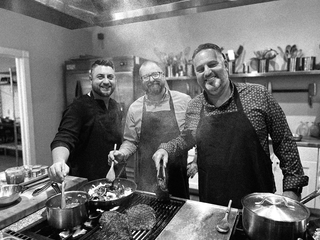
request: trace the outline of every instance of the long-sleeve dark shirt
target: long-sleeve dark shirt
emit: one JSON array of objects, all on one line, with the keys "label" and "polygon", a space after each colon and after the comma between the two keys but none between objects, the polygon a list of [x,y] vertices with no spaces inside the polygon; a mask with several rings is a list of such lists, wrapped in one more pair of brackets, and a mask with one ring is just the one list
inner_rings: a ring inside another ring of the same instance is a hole
[{"label": "long-sleeve dark shirt", "polygon": [[111,99],[109,101],[108,109],[106,108],[105,103],[101,100],[95,99],[92,95],[84,95],[74,100],[74,102],[65,110],[57,133],[51,145],[51,150],[59,146],[63,146],[69,149],[70,155],[68,163],[71,167],[71,174],[76,176],[88,178],[90,180],[105,177],[109,168],[107,160],[109,152],[113,150],[114,144],[121,145],[122,139],[121,122],[122,118],[122,114],[120,110],[120,106],[115,100]]},{"label": "long-sleeve dark shirt", "polygon": [[244,112],[255,130],[262,146],[267,155],[270,157],[268,136],[271,137],[275,155],[279,158],[283,176],[283,191],[290,189],[304,186],[308,184],[308,177],[304,175],[296,143],[292,140],[292,134],[289,127],[284,113],[280,106],[266,88],[261,85],[256,84],[234,83],[231,80],[232,90],[232,94],[229,100],[219,107],[209,104],[204,93],[200,94],[189,102],[188,108],[186,114],[186,120],[185,127],[181,135],[177,138],[167,143],[161,144],[159,148],[165,149],[169,153],[170,159],[174,159],[174,157],[180,154],[183,149],[189,149],[196,144],[195,136],[198,124],[200,120],[200,111],[204,105],[204,113],[206,116],[238,111],[234,100],[234,87],[236,87],[239,93],[241,103],[242,103]]}]

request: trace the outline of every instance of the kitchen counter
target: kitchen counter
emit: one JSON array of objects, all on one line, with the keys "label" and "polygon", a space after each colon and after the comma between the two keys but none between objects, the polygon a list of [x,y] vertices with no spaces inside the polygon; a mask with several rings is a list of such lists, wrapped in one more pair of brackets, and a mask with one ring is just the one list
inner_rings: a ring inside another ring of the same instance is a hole
[{"label": "kitchen counter", "polygon": [[311,147],[320,148],[320,140],[319,138],[309,137],[303,137],[301,141],[298,141],[296,142],[298,147]]},{"label": "kitchen counter", "polygon": [[187,200],[186,202],[178,212],[160,234],[156,239],[163,240],[173,240],[171,239],[180,240],[203,240],[212,239],[219,240],[230,239],[232,233],[231,229],[235,225],[236,217],[238,213],[239,209],[231,208],[229,215],[229,223],[231,224],[231,228],[228,233],[224,234],[219,233],[216,229],[216,226],[220,220],[225,216],[226,207],[217,205],[200,202],[191,200]]},{"label": "kitchen counter", "polygon": [[[26,226],[38,218],[41,217],[41,213],[39,211],[45,207],[45,203],[48,198],[56,194],[52,187],[50,187],[44,192],[35,197],[32,196],[33,191],[38,188],[44,185],[45,184],[35,186],[28,189],[20,195],[20,199],[19,199],[14,203],[12,205],[0,208],[0,229],[3,229],[8,226],[13,228],[12,230],[20,229]],[[67,176],[65,180],[66,182],[66,190],[74,190],[81,186],[83,183],[87,182],[88,179],[71,176]],[[30,215],[30,217],[26,219],[25,217]]]}]

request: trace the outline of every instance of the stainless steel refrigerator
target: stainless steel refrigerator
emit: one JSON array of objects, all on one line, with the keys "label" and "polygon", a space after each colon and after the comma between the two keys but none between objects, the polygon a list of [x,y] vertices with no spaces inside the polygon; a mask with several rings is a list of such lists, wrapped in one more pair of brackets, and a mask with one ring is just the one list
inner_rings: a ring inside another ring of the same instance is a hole
[{"label": "stainless steel refrigerator", "polygon": [[[117,81],[116,89],[111,97],[121,104],[123,112],[123,124],[124,122],[127,111],[131,103],[144,94],[139,77],[139,69],[141,65],[146,59],[135,56],[123,56],[108,58],[114,62]],[[91,89],[91,84],[88,75],[92,63],[98,59],[107,59],[102,57],[97,58],[85,58],[73,59],[65,62],[65,102],[66,106],[70,104],[76,96],[88,93]],[[129,160],[127,167],[127,172],[128,178],[134,178],[133,164],[133,160]]]}]

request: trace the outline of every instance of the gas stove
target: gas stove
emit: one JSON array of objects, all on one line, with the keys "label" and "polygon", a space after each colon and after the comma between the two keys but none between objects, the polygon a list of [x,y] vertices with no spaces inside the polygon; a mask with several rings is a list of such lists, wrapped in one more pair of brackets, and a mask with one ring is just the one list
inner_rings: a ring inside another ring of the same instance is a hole
[{"label": "gas stove", "polygon": [[[140,204],[145,204],[150,206],[154,209],[156,213],[156,217],[157,221],[155,226],[150,230],[141,230],[132,232],[133,239],[142,239],[149,240],[156,239],[161,232],[167,225],[183,205],[186,200],[173,198],[168,202],[163,202],[158,200],[155,195],[150,194],[143,192],[135,192],[132,196],[117,209],[115,211],[122,213],[127,209],[135,205]],[[65,238],[60,238],[61,231],[49,226],[46,219],[42,219],[32,224],[18,232],[15,232],[11,230],[7,230],[3,233],[7,236],[11,236],[11,239],[36,240],[52,240],[61,239],[76,240],[74,239],[81,240],[90,239],[90,236],[97,231],[101,231],[98,223],[98,219],[90,221],[90,224],[85,224],[81,227],[86,233],[76,236],[72,236],[72,234]]]}]

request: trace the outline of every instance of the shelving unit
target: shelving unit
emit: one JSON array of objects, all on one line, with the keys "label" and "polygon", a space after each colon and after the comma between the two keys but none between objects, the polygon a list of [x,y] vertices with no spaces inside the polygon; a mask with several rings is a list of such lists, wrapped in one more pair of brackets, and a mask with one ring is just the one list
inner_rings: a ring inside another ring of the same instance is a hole
[{"label": "shelving unit", "polygon": [[262,73],[255,72],[249,73],[240,73],[232,74],[231,73],[230,78],[246,78],[265,77],[269,77],[288,76],[301,76],[316,75],[320,75],[320,70],[313,70],[309,71],[298,71],[294,72],[284,71],[277,71]]},{"label": "shelving unit", "polygon": [[[269,77],[288,76],[301,76],[316,75],[320,75],[320,70],[302,71],[297,71],[293,72],[282,70],[284,71],[274,71],[263,73],[254,72],[248,73],[238,73],[232,74],[231,73],[230,78],[246,78],[265,77]],[[192,80],[196,80],[196,77],[194,76],[188,77],[190,76],[180,76],[178,77],[167,77],[166,80],[169,81],[175,81]]]},{"label": "shelving unit", "polygon": [[188,76],[181,76],[177,77],[166,77],[166,79],[170,89],[173,90],[179,91],[187,94],[191,96],[191,99],[200,93],[201,93],[201,88],[198,84],[195,76],[190,77]]}]

